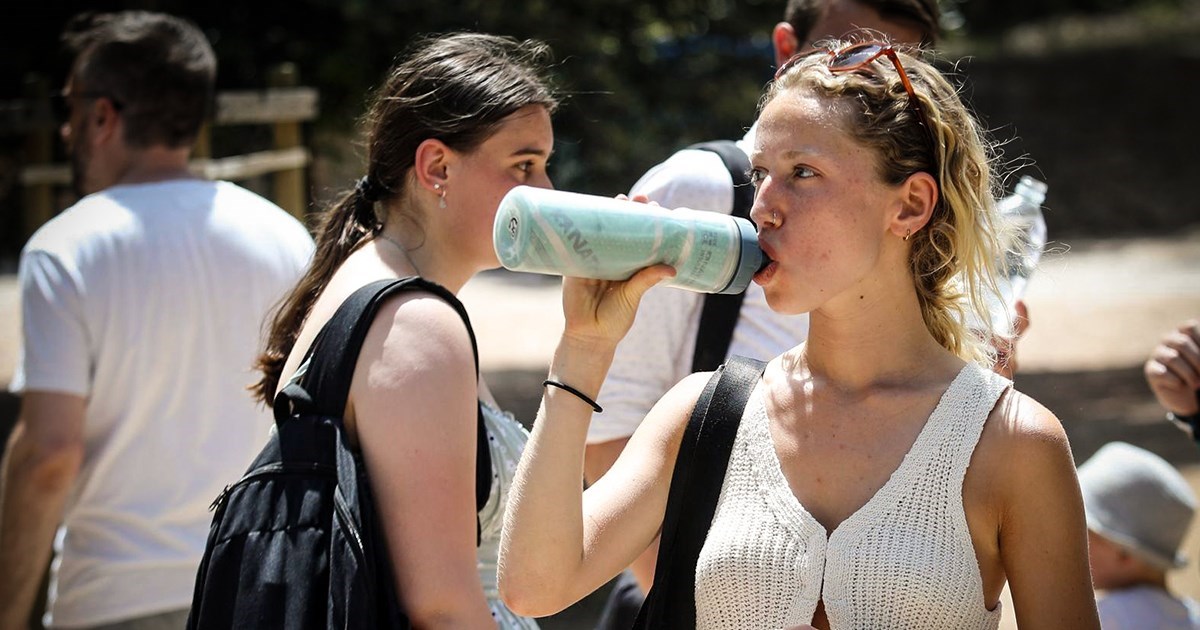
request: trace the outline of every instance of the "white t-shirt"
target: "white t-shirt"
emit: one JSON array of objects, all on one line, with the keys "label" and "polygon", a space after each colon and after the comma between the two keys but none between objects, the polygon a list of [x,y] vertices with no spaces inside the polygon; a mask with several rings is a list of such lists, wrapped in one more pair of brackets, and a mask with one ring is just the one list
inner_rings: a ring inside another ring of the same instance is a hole
[{"label": "white t-shirt", "polygon": [[256,379],[251,367],[264,342],[266,315],[298,280],[313,252],[313,243],[304,226],[273,204],[229,182],[179,180],[117,187],[84,198],[36,232],[22,252],[19,275],[23,328],[22,349],[11,390],[68,393],[86,397],[85,459],[70,494],[56,550],[47,621],[57,627],[99,624],[188,607],[212,516],[207,507],[220,491],[243,473],[264,442],[271,424],[267,410],[254,404],[245,388]]},{"label": "white t-shirt", "polygon": [[[595,444],[629,437],[661,396],[690,372],[705,294],[668,287],[656,287],[645,293],[632,328],[617,349],[612,367],[597,399],[605,412],[595,415],[589,427],[587,442]],[[733,179],[721,158],[711,151],[684,149],[648,171],[633,187],[630,195],[643,194],[667,209],[684,207],[730,214],[733,204]],[[808,315],[786,316],[771,311],[761,287],[752,282],[747,290],[728,353],[767,360],[800,343],[807,337]],[[753,127],[737,145],[748,154],[752,148],[754,131]]]}]

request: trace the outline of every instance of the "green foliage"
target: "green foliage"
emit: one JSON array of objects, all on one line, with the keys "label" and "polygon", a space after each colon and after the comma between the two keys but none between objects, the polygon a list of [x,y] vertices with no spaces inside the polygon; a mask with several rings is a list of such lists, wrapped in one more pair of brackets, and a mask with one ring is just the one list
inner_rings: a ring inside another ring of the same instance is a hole
[{"label": "green foliage", "polygon": [[557,147],[551,171],[558,187],[607,194],[625,191],[644,170],[685,143],[719,137],[735,137],[752,122],[756,100],[770,75],[771,55],[769,30],[782,14],[782,2],[719,0],[608,0],[604,2],[571,2],[560,0],[426,2],[371,0],[299,0],[288,2],[272,0],[223,6],[159,1],[157,9],[185,14],[206,29],[221,59],[220,83],[226,88],[263,86],[267,69],[280,62],[297,63],[302,83],[321,89],[322,113],[318,125],[322,132],[353,131],[369,90],[379,83],[396,55],[417,35],[471,29],[544,41],[552,46],[557,60],[553,73],[566,99],[555,120]]},{"label": "green foliage", "polygon": [[1098,14],[1113,13],[1152,6],[1175,8],[1187,5],[1191,0],[948,0],[940,0],[944,13],[951,16],[956,23],[961,21],[964,34],[987,37],[998,35],[1018,25],[1067,14]]},{"label": "green foliage", "polygon": [[[223,89],[260,88],[268,83],[266,74],[279,63],[296,63],[301,83],[321,90],[321,116],[311,137],[337,138],[338,146],[317,146],[324,155],[346,155],[369,90],[379,83],[396,56],[416,35],[463,30],[476,30],[547,41],[557,54],[554,73],[566,99],[556,119],[557,150],[550,172],[560,188],[607,194],[624,191],[649,167],[685,144],[708,139],[738,137],[753,120],[756,102],[772,71],[770,29],[782,16],[784,0],[454,0],[439,2],[404,0],[261,0],[200,3],[182,0],[65,0],[27,9],[23,18],[3,21],[11,47],[0,65],[7,73],[0,90],[19,91],[23,73],[37,71],[59,83],[66,72],[66,58],[52,55],[59,30],[76,11],[143,8],[174,13],[193,19],[208,34],[220,58],[219,86]],[[1179,6],[1196,0],[943,0],[948,25],[959,35],[990,39],[1017,25],[1055,15],[1109,11],[1134,6]]]}]

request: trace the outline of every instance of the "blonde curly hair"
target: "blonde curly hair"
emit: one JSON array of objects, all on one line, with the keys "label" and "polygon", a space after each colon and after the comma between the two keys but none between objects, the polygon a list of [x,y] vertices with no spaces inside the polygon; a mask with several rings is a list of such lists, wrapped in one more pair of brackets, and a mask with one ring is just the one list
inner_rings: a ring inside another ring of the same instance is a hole
[{"label": "blonde curly hair", "polygon": [[919,101],[913,105],[895,67],[883,56],[859,70],[832,72],[828,63],[833,53],[857,42],[823,41],[818,48],[792,60],[771,83],[761,101],[759,111],[781,94],[800,90],[849,103],[848,133],[863,145],[876,151],[880,177],[895,186],[917,172],[927,172],[937,179],[940,195],[926,226],[911,235],[909,263],[925,326],[938,343],[958,356],[988,365],[995,361],[989,342],[993,333],[985,296],[997,293],[996,277],[1001,264],[1001,228],[994,202],[997,186],[993,171],[994,147],[951,83],[916,50],[893,46]]}]

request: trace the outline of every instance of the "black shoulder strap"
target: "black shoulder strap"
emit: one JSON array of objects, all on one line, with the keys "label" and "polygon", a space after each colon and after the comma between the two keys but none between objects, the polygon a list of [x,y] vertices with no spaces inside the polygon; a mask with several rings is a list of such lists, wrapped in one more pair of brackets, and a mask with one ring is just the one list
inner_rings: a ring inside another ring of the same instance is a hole
[{"label": "black shoulder strap", "polygon": [[[390,297],[402,291],[424,291],[434,294],[454,308],[466,326],[472,346],[477,377],[480,369],[476,339],[466,309],[453,293],[437,284],[416,276],[393,280],[379,280],[359,288],[344,301],[318,334],[309,352],[309,366],[300,383],[286,386],[275,400],[276,420],[281,421],[292,413],[304,409],[340,421],[347,401],[354,371],[362,345],[381,304]],[[490,493],[492,476],[490,452],[481,409],[477,404],[477,438],[476,497],[477,511],[482,510]]]},{"label": "black shoulder strap", "polygon": [[639,614],[635,629],[695,628],[694,582],[697,560],[714,516],[738,428],[749,396],[767,364],[755,359],[735,356],[714,372],[696,404],[683,437],[674,467],[663,523],[653,586]]},{"label": "black shoulder strap", "polygon": [[397,280],[379,280],[363,286],[348,297],[322,329],[313,343],[308,370],[302,379],[302,385],[312,399],[314,412],[331,417],[341,417],[347,401],[356,363],[364,340],[382,303],[397,293],[416,290],[432,293],[452,306],[463,320],[471,340],[477,373],[479,365],[475,338],[466,310],[458,299],[445,288],[419,277],[410,277]]},{"label": "black shoulder strap", "polygon": [[[692,372],[713,370],[724,361],[731,342],[745,293],[732,294],[707,294],[704,299],[691,369]],[[750,165],[748,157],[733,141],[723,140],[696,144],[687,148],[711,151],[721,157],[732,178],[734,195],[732,216],[748,219],[754,200],[754,190],[750,180]]]}]

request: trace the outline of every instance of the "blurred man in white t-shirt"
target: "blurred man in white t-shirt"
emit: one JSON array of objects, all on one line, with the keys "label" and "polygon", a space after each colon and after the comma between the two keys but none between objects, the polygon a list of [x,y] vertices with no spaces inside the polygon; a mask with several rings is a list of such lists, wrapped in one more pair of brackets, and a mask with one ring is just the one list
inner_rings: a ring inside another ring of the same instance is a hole
[{"label": "blurred man in white t-shirt", "polygon": [[265,315],[298,278],[312,253],[312,240],[302,225],[275,205],[231,183],[199,180],[188,171],[189,152],[212,100],[216,63],[211,47],[194,24],[162,14],[127,12],[96,16],[76,24],[64,38],[77,55],[62,94],[70,114],[61,131],[71,157],[78,202],[37,231],[21,254],[22,352],[11,388],[22,396],[19,418],[4,457],[0,516],[0,629],[26,627],[53,544],[55,555],[46,618],[51,628],[183,628],[210,522],[209,503],[242,473],[267,436],[271,418],[252,403],[247,390]]}]

